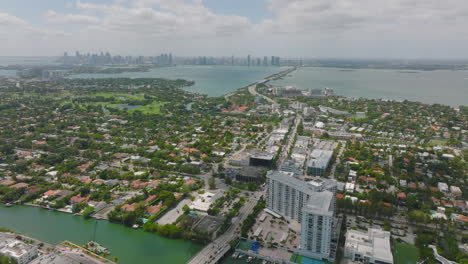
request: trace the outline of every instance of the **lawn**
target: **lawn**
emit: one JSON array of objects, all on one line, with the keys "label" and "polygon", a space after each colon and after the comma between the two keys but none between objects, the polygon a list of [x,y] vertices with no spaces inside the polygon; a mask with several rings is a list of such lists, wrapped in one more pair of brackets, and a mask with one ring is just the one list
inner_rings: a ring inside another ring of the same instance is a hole
[{"label": "lawn", "polygon": [[250,250],[251,247],[253,243],[253,241],[245,240],[244,241],[240,241],[239,245],[238,246],[239,249],[246,251]]},{"label": "lawn", "polygon": [[443,145],[441,146],[446,145],[447,140],[445,139],[431,139],[429,143],[429,145],[434,146],[441,145]]},{"label": "lawn", "polygon": [[140,111],[145,114],[159,114],[160,112],[161,107],[165,104],[166,104],[165,102],[161,102],[153,101],[152,103],[136,108],[130,110],[128,111],[133,111],[137,110]]},{"label": "lawn", "polygon": [[[143,99],[143,95],[134,95],[119,93],[95,93],[94,96],[99,97],[109,98],[118,97],[123,97],[127,99],[136,100],[138,100]],[[125,100],[124,98],[123,100]]]},{"label": "lawn", "polygon": [[412,245],[403,243],[397,243],[395,246],[394,253],[393,251],[394,257],[394,263],[397,264],[415,264],[418,262],[419,258],[419,252],[418,248]]},{"label": "lawn", "polygon": [[[82,103],[85,105],[99,105],[104,107],[110,109],[110,108],[115,109],[119,108],[121,105],[126,105],[128,100],[144,100],[144,94],[133,95],[121,93],[95,93],[94,96],[96,97],[111,98],[115,98],[113,102],[92,102]],[[132,112],[136,111],[140,111],[144,114],[160,114],[161,108],[166,102],[154,101],[150,103],[136,108],[126,110]],[[70,102],[66,101],[61,104],[63,104]]]}]

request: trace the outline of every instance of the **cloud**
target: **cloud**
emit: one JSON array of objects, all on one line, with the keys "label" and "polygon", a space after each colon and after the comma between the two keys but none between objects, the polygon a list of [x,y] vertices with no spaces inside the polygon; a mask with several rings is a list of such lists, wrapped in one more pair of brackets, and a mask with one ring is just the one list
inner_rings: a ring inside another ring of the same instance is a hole
[{"label": "cloud", "polygon": [[0,13],[0,33],[5,35],[3,36],[25,35],[33,37],[39,36],[43,37],[52,36],[67,36],[67,34],[62,31],[44,28],[41,28],[31,24],[25,20],[15,16],[5,13]]},{"label": "cloud", "polygon": [[112,5],[99,5],[78,1],[77,8],[87,11],[98,11],[102,13],[102,22],[92,29],[97,30],[107,30],[115,32],[134,34],[144,34],[152,36],[181,37],[219,37],[240,34],[248,30],[252,25],[248,18],[234,15],[223,15],[217,14],[206,8],[201,1],[165,0],[137,0],[127,7],[122,5],[123,1],[118,1]]},{"label": "cloud", "polygon": [[128,54],[154,54],[171,51],[180,55],[211,55],[248,54],[290,56],[358,56],[367,57],[400,56],[463,56],[468,57],[467,51],[463,47],[468,45],[466,25],[468,25],[468,2],[464,0],[396,0],[386,1],[364,0],[251,0],[264,2],[266,14],[259,14],[259,17],[268,17],[258,22],[242,14],[222,14],[209,8],[205,0],[111,0],[105,1],[73,0],[73,4],[66,9],[75,9],[67,13],[59,13],[57,7],[51,7],[44,17],[48,24],[44,26],[30,24],[25,18],[18,17],[0,12],[0,35],[24,34],[24,38],[9,38],[11,42],[24,41],[31,44],[30,36],[48,36],[51,44],[43,48],[55,52],[66,49],[106,50]]},{"label": "cloud", "polygon": [[362,0],[316,0],[312,1],[306,0],[265,0],[267,8],[273,17],[264,21],[256,26],[257,31],[271,34],[276,33],[291,33],[295,34],[314,33],[326,34],[331,33],[339,33],[355,29],[360,30],[373,30],[377,31],[383,28],[392,28],[396,31],[404,32],[418,28],[434,28],[434,24],[438,28],[448,28],[450,24],[461,26],[460,22],[468,22],[468,2],[461,0],[447,0],[443,1],[433,0],[400,0],[384,1]]},{"label": "cloud", "polygon": [[27,26],[27,22],[15,16],[5,13],[0,13],[0,27],[25,27]]},{"label": "cloud", "polygon": [[77,14],[61,14],[51,10],[44,15],[47,19],[48,23],[53,24],[73,24],[92,25],[97,24],[101,21],[97,18],[92,16]]}]

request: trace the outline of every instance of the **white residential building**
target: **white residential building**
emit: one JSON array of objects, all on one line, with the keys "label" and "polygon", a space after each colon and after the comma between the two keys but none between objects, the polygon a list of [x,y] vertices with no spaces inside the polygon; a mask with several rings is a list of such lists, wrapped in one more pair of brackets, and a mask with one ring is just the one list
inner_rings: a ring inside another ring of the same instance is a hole
[{"label": "white residential building", "polygon": [[198,198],[193,201],[190,206],[191,209],[203,212],[207,212],[213,202],[217,200],[218,198],[222,196],[222,193],[218,192],[216,193],[206,192],[198,196]]},{"label": "white residential building", "polygon": [[372,228],[365,232],[354,230],[348,230],[346,237],[344,256],[354,262],[370,264],[393,264],[393,257],[390,244],[390,232]]},{"label": "white residential building", "polygon": [[267,200],[268,208],[277,213],[284,216],[297,221],[300,223],[302,221],[303,217],[302,209],[307,203],[314,192],[329,191],[335,194],[336,190],[336,182],[333,180],[325,179],[321,178],[306,182],[291,176],[292,174],[276,171],[269,171],[267,174],[267,185],[268,183]]},{"label": "white residential building", "polygon": [[301,223],[301,249],[299,250],[301,254],[313,258],[333,262],[336,251],[332,244],[333,226],[335,222],[334,217],[336,182],[333,180],[319,178],[307,182],[294,177],[292,173],[287,173],[276,171],[269,171],[267,174],[267,182],[268,186],[267,199],[268,210],[295,221]]},{"label": "white residential building", "polygon": [[438,185],[438,189],[442,192],[447,193],[449,192],[449,188],[447,184],[442,182],[439,182]]},{"label": "white residential building", "polygon": [[301,252],[308,257],[320,259],[330,260],[331,250],[332,252],[331,243],[334,221],[334,217],[335,197],[334,193],[327,191],[322,192],[316,192],[312,194],[309,201],[303,210],[303,217],[301,229]]},{"label": "white residential building", "polygon": [[38,254],[37,247],[22,242],[17,240],[8,240],[0,242],[0,255],[7,256],[14,259],[18,264],[26,264],[32,261]]}]

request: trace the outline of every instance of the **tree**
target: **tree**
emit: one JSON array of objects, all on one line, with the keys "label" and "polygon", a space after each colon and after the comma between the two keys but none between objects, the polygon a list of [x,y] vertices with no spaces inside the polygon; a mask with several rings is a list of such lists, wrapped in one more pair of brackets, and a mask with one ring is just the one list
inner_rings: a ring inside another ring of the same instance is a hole
[{"label": "tree", "polygon": [[212,175],[212,178],[211,176],[208,182],[209,188],[210,189],[212,190],[217,188],[216,187],[215,179]]},{"label": "tree", "polygon": [[187,214],[188,212],[189,214],[190,208],[186,203],[182,208],[183,211],[185,211],[183,212]]},{"label": "tree", "polygon": [[232,184],[232,178],[230,177],[225,177],[224,182],[228,185]]}]

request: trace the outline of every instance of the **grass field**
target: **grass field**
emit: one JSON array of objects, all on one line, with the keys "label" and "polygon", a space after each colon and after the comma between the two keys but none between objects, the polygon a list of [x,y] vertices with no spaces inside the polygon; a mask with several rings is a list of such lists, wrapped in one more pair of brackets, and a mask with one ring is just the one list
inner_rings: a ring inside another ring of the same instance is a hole
[{"label": "grass field", "polygon": [[247,251],[248,249],[249,251],[252,245],[253,241],[241,241],[238,246],[239,249]]},{"label": "grass field", "polygon": [[[139,100],[144,98],[143,95],[144,94],[134,95],[119,93],[95,93],[94,95],[97,97],[111,98],[116,97],[122,97],[128,99],[135,100]],[[125,100],[124,98],[123,100]]]},{"label": "grass field", "polygon": [[[141,100],[145,99],[143,94],[139,94],[135,95],[120,93],[95,93],[94,96],[96,97],[111,98],[115,99],[111,102],[92,102],[82,103],[85,105],[98,105],[104,107],[108,109],[118,109],[122,105],[127,105],[128,100],[132,100],[134,101]],[[136,108],[131,109],[127,109],[128,112],[140,111],[144,114],[160,114],[161,108],[167,102],[154,101],[150,103]],[[62,103],[64,104],[68,102],[68,101]]]},{"label": "grass field", "polygon": [[446,145],[447,140],[445,139],[434,139],[430,140],[429,144],[432,146],[443,145],[441,146]]},{"label": "grass field", "polygon": [[398,243],[395,245],[395,249],[393,253],[394,255],[394,263],[397,264],[416,264],[419,259],[419,250],[415,246],[408,244],[402,243]]}]

